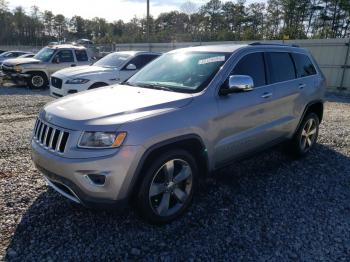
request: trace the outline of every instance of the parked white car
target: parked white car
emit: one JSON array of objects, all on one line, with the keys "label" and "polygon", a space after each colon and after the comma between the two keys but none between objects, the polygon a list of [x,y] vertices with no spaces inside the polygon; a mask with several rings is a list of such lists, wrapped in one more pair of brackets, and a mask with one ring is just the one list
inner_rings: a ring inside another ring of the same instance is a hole
[{"label": "parked white car", "polygon": [[62,97],[71,94],[86,90],[123,82],[132,76],[147,64],[162,54],[158,53],[140,51],[126,51],[122,52],[115,52],[106,56],[92,65],[88,66],[83,66],[72,68],[68,68],[58,71],[51,76],[50,95],[54,97]]}]

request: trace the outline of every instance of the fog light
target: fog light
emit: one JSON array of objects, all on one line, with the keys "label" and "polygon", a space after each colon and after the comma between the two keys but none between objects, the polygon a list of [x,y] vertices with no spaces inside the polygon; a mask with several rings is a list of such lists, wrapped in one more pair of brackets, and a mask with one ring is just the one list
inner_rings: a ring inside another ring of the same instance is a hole
[{"label": "fog light", "polygon": [[71,94],[77,93],[77,90],[70,90],[66,93]]},{"label": "fog light", "polygon": [[87,175],[86,175],[92,184],[99,186],[103,186],[105,183],[106,179],[106,175],[104,174],[89,174]]}]

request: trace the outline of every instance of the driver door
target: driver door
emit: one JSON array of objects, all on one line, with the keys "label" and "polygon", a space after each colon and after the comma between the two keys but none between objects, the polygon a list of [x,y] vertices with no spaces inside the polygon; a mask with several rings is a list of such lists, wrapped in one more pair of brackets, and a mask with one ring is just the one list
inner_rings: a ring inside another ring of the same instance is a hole
[{"label": "driver door", "polygon": [[234,158],[242,156],[276,139],[276,135],[273,131],[275,115],[274,100],[274,88],[267,84],[264,53],[258,52],[244,55],[230,74],[233,75],[247,75],[253,78],[254,84],[254,88],[250,91],[245,91],[234,93],[219,97],[217,101],[219,115],[217,119],[220,127],[220,132],[217,139],[215,149],[215,165],[218,166],[222,165]]},{"label": "driver door", "polygon": [[65,68],[70,67],[76,66],[76,63],[74,57],[73,52],[74,51],[66,49],[68,50],[61,50],[57,52],[54,56],[50,65],[50,70],[49,68],[50,74],[52,74],[57,71]]}]

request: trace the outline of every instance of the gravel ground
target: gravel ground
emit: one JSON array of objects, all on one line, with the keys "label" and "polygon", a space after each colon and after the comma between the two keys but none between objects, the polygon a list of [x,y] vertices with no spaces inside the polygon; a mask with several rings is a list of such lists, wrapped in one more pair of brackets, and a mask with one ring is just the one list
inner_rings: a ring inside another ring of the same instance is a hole
[{"label": "gravel ground", "polygon": [[326,105],[325,119],[321,127],[319,143],[307,158],[297,161],[291,159],[283,153],[283,147],[275,148],[218,172],[204,183],[189,213],[174,223],[161,227],[151,226],[140,220],[132,209],[121,212],[89,210],[71,203],[47,187],[42,177],[31,163],[29,141],[35,117],[42,106],[51,99],[46,92],[14,88],[0,88],[0,260],[18,261],[93,260],[148,260],[171,261],[192,260],[205,261],[209,260],[262,261],[316,261],[349,261],[350,251],[350,100],[332,97]]}]

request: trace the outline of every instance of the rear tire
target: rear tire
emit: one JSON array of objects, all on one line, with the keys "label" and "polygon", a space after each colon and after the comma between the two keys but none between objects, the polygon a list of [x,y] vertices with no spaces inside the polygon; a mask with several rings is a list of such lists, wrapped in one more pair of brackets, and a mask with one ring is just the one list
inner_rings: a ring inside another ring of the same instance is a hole
[{"label": "rear tire", "polygon": [[136,201],[138,213],[146,220],[153,224],[164,224],[169,223],[179,217],[188,209],[192,202],[194,193],[197,183],[198,170],[196,161],[191,154],[184,150],[179,149],[166,152],[154,160],[144,171],[144,177],[139,190]]},{"label": "rear tire", "polygon": [[304,156],[308,154],[309,151],[313,148],[317,141],[319,130],[319,119],[316,113],[308,113],[304,118],[299,127],[291,142],[291,152],[294,156],[299,158]]},{"label": "rear tire", "polygon": [[28,81],[28,84],[30,88],[35,89],[43,89],[47,87],[49,83],[47,77],[45,73],[37,72],[36,73],[32,73]]}]

